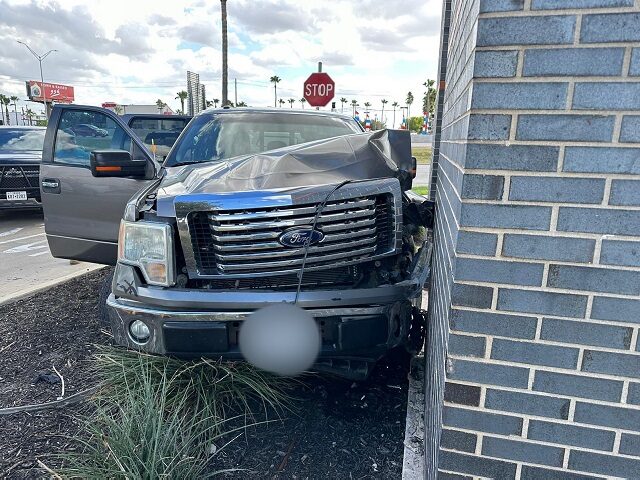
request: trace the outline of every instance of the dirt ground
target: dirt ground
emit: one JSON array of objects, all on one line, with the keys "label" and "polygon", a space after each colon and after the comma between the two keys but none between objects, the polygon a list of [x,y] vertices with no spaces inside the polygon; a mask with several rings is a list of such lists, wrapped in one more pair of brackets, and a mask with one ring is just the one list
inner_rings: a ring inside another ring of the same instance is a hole
[{"label": "dirt ground", "polygon": [[[357,383],[322,375],[309,378],[292,393],[296,397],[294,414],[287,412],[283,420],[252,428],[221,451],[214,462],[215,470],[232,468],[241,470],[223,476],[237,478],[399,478],[402,470],[404,427],[406,408],[408,360],[381,363],[367,383]],[[55,367],[65,380],[65,397],[95,385],[96,380],[91,373],[90,359],[95,345],[110,343],[110,336],[100,330],[97,314],[98,287],[105,273],[100,270],[14,303],[0,307],[0,408],[53,401],[60,395],[62,383],[52,367]],[[53,468],[59,464],[56,454],[77,448],[76,439],[81,433],[74,417],[84,407],[80,404],[64,408],[0,416],[0,478],[48,478],[38,465],[38,460]]]}]

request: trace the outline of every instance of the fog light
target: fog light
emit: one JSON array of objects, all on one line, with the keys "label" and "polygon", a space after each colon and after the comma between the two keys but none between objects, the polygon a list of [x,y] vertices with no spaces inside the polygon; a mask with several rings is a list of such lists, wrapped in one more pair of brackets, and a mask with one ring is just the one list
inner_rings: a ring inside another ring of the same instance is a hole
[{"label": "fog light", "polygon": [[145,343],[149,338],[151,333],[149,327],[143,322],[139,320],[134,320],[129,327],[129,332],[134,341],[141,343]]}]

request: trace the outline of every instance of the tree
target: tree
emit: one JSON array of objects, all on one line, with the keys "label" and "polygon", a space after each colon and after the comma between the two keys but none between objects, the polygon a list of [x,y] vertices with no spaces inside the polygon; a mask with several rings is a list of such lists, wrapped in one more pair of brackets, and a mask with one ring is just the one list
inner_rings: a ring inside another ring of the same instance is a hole
[{"label": "tree", "polygon": [[278,98],[278,102],[281,108],[285,103],[285,100],[281,98],[279,100]]},{"label": "tree", "polygon": [[121,115],[123,112],[123,107],[119,105],[117,105],[114,107],[114,111],[117,115]]},{"label": "tree", "polygon": [[364,103],[364,106],[367,111],[368,111],[370,106],[371,106],[371,103],[367,101],[367,102]]},{"label": "tree", "polygon": [[407,121],[407,129],[413,132],[420,132],[422,129],[424,117],[420,116],[415,116],[413,117],[409,117]]},{"label": "tree", "polygon": [[3,94],[0,94],[0,112],[3,123],[4,124],[8,124],[5,118],[4,111],[2,107],[3,103],[4,103],[3,101],[5,97]]},{"label": "tree", "polygon": [[304,109],[304,105],[306,101],[306,99],[304,98],[302,98],[298,101],[300,101],[302,108],[303,109]]},{"label": "tree", "polygon": [[388,100],[384,99],[381,100],[382,105],[381,118],[381,123],[385,124],[384,116],[384,112],[385,104],[389,103],[388,102]]},{"label": "tree", "polygon": [[181,111],[184,112],[185,110],[184,105],[185,101],[188,97],[188,95],[187,91],[183,91],[177,92],[177,97],[176,95],[175,99],[179,99],[181,104]]},{"label": "tree", "polygon": [[[4,106],[5,107],[6,119],[6,124],[10,126],[10,120],[8,106],[10,105],[11,101],[10,97],[8,97],[4,95],[0,95],[0,100]],[[0,107],[1,109],[1,104]]]},{"label": "tree", "polygon": [[30,127],[32,124],[32,120],[35,115],[33,111],[31,109],[27,108],[26,112],[25,110],[25,116],[27,117]]},{"label": "tree", "polygon": [[407,117],[410,117],[410,107],[414,100],[414,97],[411,91],[410,90],[407,94],[406,98],[407,112]]},{"label": "tree", "polygon": [[17,101],[20,99],[16,96],[11,96],[10,99],[13,103],[14,107],[14,115],[15,113],[16,123],[18,118],[17,109]]},{"label": "tree", "polygon": [[395,128],[395,114],[396,110],[399,105],[400,104],[396,101],[395,100],[392,104],[393,110],[393,121],[392,128]]},{"label": "tree", "polygon": [[228,99],[228,56],[227,20],[227,0],[220,0],[221,4],[222,39],[222,106],[227,105]]},{"label": "tree", "polygon": [[155,103],[156,103],[158,110],[162,111],[166,105],[161,99],[157,99]]},{"label": "tree", "polygon": [[424,94],[423,101],[423,111],[428,113],[430,115],[434,115],[437,96],[437,91],[434,87],[435,83],[435,80],[427,79],[428,80],[422,84],[428,89]]},{"label": "tree", "polygon": [[242,101],[237,103],[236,107],[247,107],[247,106],[246,102]]},{"label": "tree", "polygon": [[346,98],[342,97],[341,99],[340,97],[341,107],[341,113],[345,112],[344,111],[344,104],[345,104],[349,101]]},{"label": "tree", "polygon": [[270,82],[274,84],[274,107],[277,107],[277,82],[278,84],[281,80],[281,78],[276,75],[270,77]]},{"label": "tree", "polygon": [[357,100],[355,100],[355,99],[351,101],[352,109],[353,111],[352,116],[354,116],[354,118],[356,114],[356,110],[355,110],[358,105]]},{"label": "tree", "polygon": [[289,105],[290,103],[290,108],[293,108],[294,102],[295,104],[295,99],[291,98],[289,99],[288,100]]}]

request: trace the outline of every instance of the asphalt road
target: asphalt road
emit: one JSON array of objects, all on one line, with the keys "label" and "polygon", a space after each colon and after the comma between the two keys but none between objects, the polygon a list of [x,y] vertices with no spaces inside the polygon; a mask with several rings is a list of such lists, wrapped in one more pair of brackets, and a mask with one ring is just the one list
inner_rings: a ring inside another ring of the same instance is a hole
[{"label": "asphalt road", "polygon": [[55,259],[50,254],[44,231],[44,223],[42,213],[35,211],[21,210],[0,212],[0,303],[19,297],[33,290],[38,289],[100,267],[94,264],[86,263],[77,263],[73,264],[69,260]]}]

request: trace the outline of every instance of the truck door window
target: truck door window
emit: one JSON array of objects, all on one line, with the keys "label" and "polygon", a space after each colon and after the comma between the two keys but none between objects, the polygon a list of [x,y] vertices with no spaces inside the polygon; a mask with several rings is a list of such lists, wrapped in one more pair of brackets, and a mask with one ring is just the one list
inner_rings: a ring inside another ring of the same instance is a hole
[{"label": "truck door window", "polygon": [[131,143],[129,135],[113,120],[103,113],[94,111],[70,110],[64,110],[57,131],[53,159],[54,163],[82,166],[88,167],[90,163],[90,155],[91,151],[103,149],[120,149],[129,151]]},{"label": "truck door window", "polygon": [[145,118],[141,118],[135,118],[130,122],[129,126],[143,142],[149,151],[152,151],[152,145],[155,145],[156,155],[156,160],[163,161],[180,134],[188,122],[186,119],[173,119]]}]

